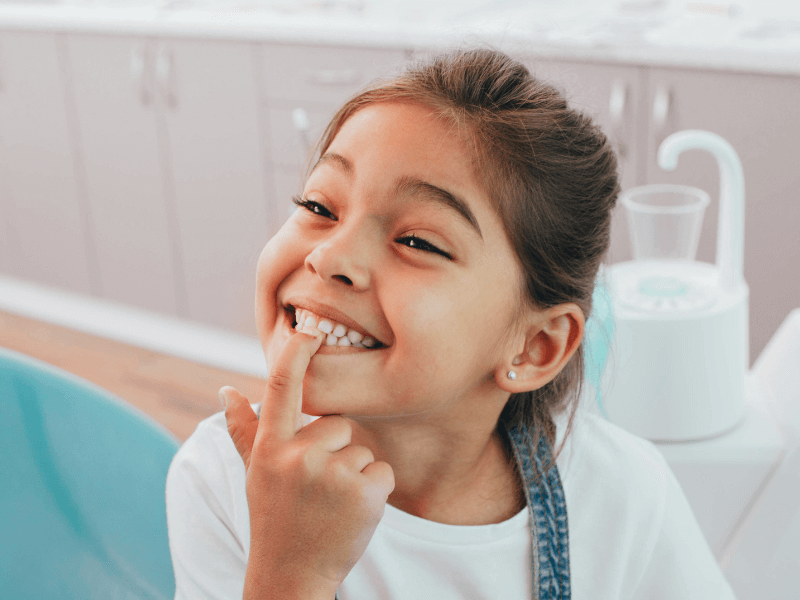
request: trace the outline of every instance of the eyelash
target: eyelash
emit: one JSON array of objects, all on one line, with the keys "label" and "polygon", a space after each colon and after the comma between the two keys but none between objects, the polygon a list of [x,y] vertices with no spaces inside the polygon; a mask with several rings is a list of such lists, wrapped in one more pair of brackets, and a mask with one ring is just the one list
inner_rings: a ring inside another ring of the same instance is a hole
[{"label": "eyelash", "polygon": [[[415,245],[407,245],[411,248],[434,254],[438,254],[452,261],[452,256],[424,239],[412,234],[412,235],[399,238],[395,241],[408,240]],[[302,198],[299,196],[293,196],[292,201],[295,205],[302,207],[314,214],[328,218],[328,217],[335,221],[339,221],[327,208],[320,203]]]}]

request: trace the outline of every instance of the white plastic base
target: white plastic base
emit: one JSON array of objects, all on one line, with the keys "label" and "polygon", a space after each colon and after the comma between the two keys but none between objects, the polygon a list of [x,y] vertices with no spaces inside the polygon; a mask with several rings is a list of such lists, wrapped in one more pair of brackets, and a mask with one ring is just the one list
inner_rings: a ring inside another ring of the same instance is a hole
[{"label": "white plastic base", "polygon": [[779,464],[737,529],[720,562],[739,600],[784,599],[800,597],[800,368],[800,308],[792,311],[757,360],[752,370],[753,380],[784,439],[785,451]]},{"label": "white plastic base", "polygon": [[701,529],[716,557],[720,560],[732,535],[783,456],[784,441],[773,419],[761,405],[756,391],[751,387],[752,381],[747,377],[747,400],[744,417],[739,425],[727,434],[706,441],[675,443],[655,443],[656,447],[662,452],[681,485],[694,512]]}]

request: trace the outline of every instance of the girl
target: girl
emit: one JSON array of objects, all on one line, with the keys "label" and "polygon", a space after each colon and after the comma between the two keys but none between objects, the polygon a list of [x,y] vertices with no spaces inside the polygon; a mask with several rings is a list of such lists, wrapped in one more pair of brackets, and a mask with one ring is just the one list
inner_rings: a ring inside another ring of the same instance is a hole
[{"label": "girl", "polygon": [[618,191],[615,156],[606,138],[588,118],[570,109],[559,92],[533,79],[524,66],[495,51],[478,50],[445,55],[372,87],[347,102],[330,123],[295,213],[263,250],[257,269],[256,320],[270,371],[259,417],[245,397],[229,386],[220,390],[225,411],[202,422],[174,459],[167,481],[167,512],[178,598],[385,599],[725,599],[734,598],[674,477],[656,447],[578,407],[584,370],[583,335],[598,269],[609,245],[609,224]]}]

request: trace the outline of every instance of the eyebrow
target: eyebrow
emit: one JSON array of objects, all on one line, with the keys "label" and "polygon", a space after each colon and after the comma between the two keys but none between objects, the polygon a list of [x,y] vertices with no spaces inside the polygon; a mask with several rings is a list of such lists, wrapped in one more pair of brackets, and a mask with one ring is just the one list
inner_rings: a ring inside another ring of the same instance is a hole
[{"label": "eyebrow", "polygon": [[[394,190],[394,195],[418,195],[434,203],[445,206],[458,213],[477,233],[479,237],[483,240],[482,232],[476,218],[466,202],[455,194],[420,179],[408,176],[404,176],[398,180]],[[353,176],[354,168],[352,162],[342,155],[329,152],[319,158],[312,171],[322,164],[330,164],[337,167],[349,177]]]},{"label": "eyebrow", "polygon": [[321,156],[313,167],[311,171],[312,172],[319,166],[322,164],[330,164],[337,167],[350,177],[354,174],[354,168],[351,162],[343,156],[338,154],[329,152]]},{"label": "eyebrow", "polygon": [[394,194],[397,195],[407,194],[412,195],[420,195],[425,199],[447,207],[455,211],[475,230],[479,237],[483,240],[482,232],[476,218],[466,202],[454,194],[439,187],[414,177],[405,176],[399,179],[395,187]]}]

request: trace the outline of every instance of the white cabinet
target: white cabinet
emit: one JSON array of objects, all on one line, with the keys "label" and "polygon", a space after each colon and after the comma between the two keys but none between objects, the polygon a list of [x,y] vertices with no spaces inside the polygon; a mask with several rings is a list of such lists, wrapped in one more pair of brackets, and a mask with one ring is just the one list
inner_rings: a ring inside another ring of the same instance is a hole
[{"label": "white cabinet", "polygon": [[64,35],[28,32],[0,32],[0,222],[6,255],[0,265],[7,274],[89,295],[97,288],[96,258],[87,222],[88,215],[81,189],[80,157],[76,143],[75,124],[70,115],[70,80],[65,76]]},{"label": "white cabinet", "polygon": [[252,45],[244,43],[156,39],[73,34],[69,43],[77,110],[81,128],[92,229],[99,249],[104,297],[253,336],[257,336],[254,320],[255,270],[258,257],[273,228],[270,222],[254,72]]},{"label": "white cabinet", "polygon": [[750,288],[750,362],[754,361],[790,311],[800,306],[800,119],[800,78],[680,69],[651,68],[649,72],[645,88],[648,125],[645,145],[641,153],[648,183],[678,183],[699,187],[709,192],[712,200],[705,214],[697,256],[697,260],[714,263],[716,259],[716,236],[719,202],[719,172],[715,161],[709,153],[695,149],[683,154],[675,172],[661,171],[656,162],[657,149],[663,138],[677,130],[704,129],[719,134],[732,144],[741,159],[745,180],[745,215],[744,276]]},{"label": "white cabinet", "polygon": [[69,34],[68,46],[76,110],[82,144],[82,161],[86,176],[86,188],[92,234],[98,251],[101,297],[172,315],[179,315],[177,290],[182,288],[182,268],[176,261],[176,231],[173,207],[165,191],[165,183],[171,177],[165,160],[165,136],[159,134],[157,115],[161,102],[160,96],[156,94],[153,64],[154,40],[127,37]]},{"label": "white cabinet", "polygon": [[257,337],[254,314],[255,282],[257,259],[274,230],[269,209],[263,145],[259,133],[259,111],[254,73],[253,45],[247,43],[179,40],[161,40],[156,64],[168,99],[165,117],[170,165],[173,177],[175,208],[188,303],[188,317],[193,320]]}]

